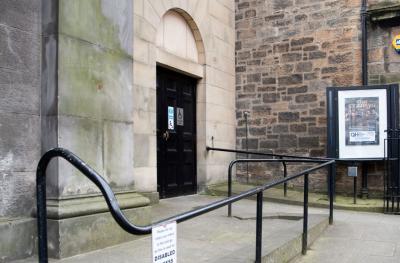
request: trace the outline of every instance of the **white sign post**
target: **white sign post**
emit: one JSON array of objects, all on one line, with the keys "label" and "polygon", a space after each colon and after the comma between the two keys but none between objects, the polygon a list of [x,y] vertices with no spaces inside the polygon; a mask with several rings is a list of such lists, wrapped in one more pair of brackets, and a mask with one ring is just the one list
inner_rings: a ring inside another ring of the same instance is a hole
[{"label": "white sign post", "polygon": [[153,263],[177,263],[177,251],[176,232],[177,226],[176,222],[171,222],[166,224],[160,225],[153,227],[152,232],[152,247]]}]

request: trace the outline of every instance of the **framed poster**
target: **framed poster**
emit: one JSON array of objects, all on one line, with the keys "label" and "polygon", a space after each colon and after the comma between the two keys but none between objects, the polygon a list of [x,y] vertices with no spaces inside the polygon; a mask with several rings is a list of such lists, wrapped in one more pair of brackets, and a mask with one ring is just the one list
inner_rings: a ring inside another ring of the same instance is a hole
[{"label": "framed poster", "polygon": [[387,89],[372,89],[370,90],[358,90],[338,91],[338,100],[339,156],[340,159],[353,158],[375,158],[384,157],[384,141],[386,137],[385,130],[387,130]]},{"label": "framed poster", "polygon": [[386,149],[385,144],[386,135],[386,130],[398,127],[398,85],[385,85],[381,86],[354,87],[344,88],[328,88],[327,92],[328,128],[328,156],[341,159],[375,159],[384,158]]}]

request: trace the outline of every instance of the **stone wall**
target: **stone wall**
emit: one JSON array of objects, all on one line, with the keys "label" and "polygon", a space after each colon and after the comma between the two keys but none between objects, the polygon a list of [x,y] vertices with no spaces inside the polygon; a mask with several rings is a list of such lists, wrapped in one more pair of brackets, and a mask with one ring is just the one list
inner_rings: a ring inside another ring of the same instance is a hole
[{"label": "stone wall", "polygon": [[[237,148],[246,149],[244,112],[249,112],[249,149],[307,156],[326,156],[326,88],[330,86],[349,86],[361,84],[361,50],[360,9],[361,1],[343,0],[284,0],[260,1],[238,0],[236,4],[236,42],[237,138]],[[391,39],[399,28],[381,28],[371,24],[369,28],[370,34],[369,40],[370,76],[371,84],[378,84],[398,82],[398,64],[399,56],[390,48]],[[270,179],[280,175],[281,166],[274,166],[263,172],[258,165],[249,175]],[[382,169],[371,164],[370,186],[374,189],[381,189]],[[344,168],[340,168],[337,180],[339,192],[351,192],[352,183],[346,178]],[[311,180],[312,189],[325,191],[326,187],[326,173],[322,172]],[[291,172],[304,167],[292,166]],[[293,183],[296,187],[302,185],[301,181]]]},{"label": "stone wall", "polygon": [[[237,144],[238,148],[245,148],[245,129],[244,112],[249,111],[249,149],[307,156],[325,156],[326,140],[326,120],[325,89],[329,86],[342,86],[360,84],[360,71],[359,10],[357,1],[337,0],[310,1],[274,0],[272,1],[236,1],[236,19],[237,39],[236,43],[237,113]],[[320,176],[311,180],[313,189],[325,189],[325,177]],[[291,171],[299,169],[292,166]],[[273,169],[270,174],[274,174]]]},{"label": "stone wall", "polygon": [[[30,216],[35,203],[35,178],[36,164],[40,157],[40,63],[41,41],[40,18],[41,12],[39,0],[29,0],[13,1],[5,0],[1,2],[0,15],[0,262],[30,255],[33,253],[35,229],[32,219],[22,219]],[[17,233],[25,233],[22,235],[14,235]]]},{"label": "stone wall", "polygon": [[40,49],[40,1],[2,1],[2,7],[0,11],[0,135],[0,217],[26,216],[30,214],[33,204],[33,200],[36,164],[40,156]]},{"label": "stone wall", "polygon": [[[345,0],[288,0],[256,1],[236,0],[236,70],[237,148],[246,149],[244,112],[249,112],[249,136],[248,147],[252,150],[308,156],[326,156],[326,88],[330,86],[348,86],[361,84],[361,42],[360,15],[361,1]],[[400,32],[398,25],[385,26],[375,23],[369,23],[368,29],[369,61],[369,76],[370,84],[399,83],[400,57],[391,47],[392,38]],[[275,178],[282,175],[282,166],[269,166],[267,170],[262,166],[253,166],[250,170],[250,177],[256,181]],[[369,188],[373,191],[382,191],[382,165],[371,163],[369,167]],[[337,177],[337,191],[352,193],[352,180],[346,177],[346,167],[339,167]],[[320,191],[326,191],[325,172],[311,179],[312,189]],[[399,5],[398,1],[377,1],[369,1],[369,10],[389,5]],[[305,167],[291,166],[290,172],[297,171]],[[246,177],[243,172],[238,175],[242,180]],[[302,186],[301,180],[291,185]]]},{"label": "stone wall", "polygon": [[[65,0],[43,0],[42,26],[43,30],[42,73],[42,151],[55,147],[63,147],[73,152],[103,177],[112,188],[123,210],[133,220],[147,225],[150,221],[149,199],[136,193],[133,171],[134,164],[133,124],[133,0],[118,1],[104,0],[73,1]],[[48,206],[49,252],[50,257],[63,258],[116,244],[136,238],[121,231],[109,215],[99,189],[78,170],[65,160],[61,158],[53,161],[48,170]],[[101,231],[101,236],[92,234]]]},{"label": "stone wall", "polygon": [[[368,62],[369,84],[372,85],[400,83],[400,54],[398,54],[392,46],[392,42],[395,36],[400,35],[400,23],[398,22],[393,23],[394,20],[400,21],[399,15],[392,17],[391,9],[399,10],[400,4],[397,0],[388,1],[378,0],[370,0],[368,10],[371,20],[368,25],[368,51],[369,49]],[[383,180],[382,174],[383,166],[382,164],[370,164],[369,169],[371,172],[371,176],[369,176],[369,189],[375,192],[382,190]],[[380,13],[382,9],[387,9],[386,14],[372,19],[375,13]],[[381,19],[384,18],[388,18],[393,17],[389,19]]]},{"label": "stone wall", "polygon": [[[55,83],[47,83],[48,89],[42,101],[44,110],[43,114],[44,130],[47,136],[43,136],[43,146],[44,150],[57,146],[67,148],[76,154],[102,175],[112,186],[115,192],[133,190],[133,122],[132,109],[133,99],[132,95],[133,83],[133,5],[131,0],[119,1],[118,4],[108,0],[70,1],[60,0],[58,6],[59,14],[56,23],[57,50],[51,50],[51,40],[46,39],[45,47],[50,56],[43,58],[48,66],[52,60],[57,59],[55,63],[58,67]],[[50,187],[50,197],[82,195],[100,192],[88,179],[81,175],[79,171],[63,160],[59,160],[56,174],[50,176],[58,180],[51,180]]]},{"label": "stone wall", "polygon": [[[369,80],[370,84],[379,84],[400,83],[400,55],[393,49],[392,44],[394,37],[400,34],[400,23],[394,24],[388,23],[383,20],[384,16],[375,18],[376,22],[370,22],[368,30],[369,38],[368,37],[369,57]],[[386,7],[395,7],[399,10],[399,1],[376,1],[370,1],[369,12],[371,15]],[[399,16],[391,18],[399,20]]]}]

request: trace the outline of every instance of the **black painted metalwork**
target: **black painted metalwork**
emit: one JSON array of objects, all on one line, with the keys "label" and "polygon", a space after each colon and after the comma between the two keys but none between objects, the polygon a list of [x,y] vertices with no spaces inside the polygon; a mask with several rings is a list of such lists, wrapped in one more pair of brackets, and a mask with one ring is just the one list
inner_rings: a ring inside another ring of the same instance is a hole
[{"label": "black painted metalwork", "polygon": [[361,194],[362,198],[365,199],[369,197],[368,182],[368,166],[367,162],[363,162],[362,164],[362,168],[361,185],[362,183]]},{"label": "black painted metalwork", "polygon": [[293,158],[297,159],[314,160],[326,160],[324,161],[334,160],[334,158],[314,157],[299,156],[291,155],[275,154],[271,153],[259,152],[250,151],[238,150],[222,148],[206,146],[206,150],[209,151],[217,151],[235,153],[243,154],[247,154],[259,156],[264,156],[280,158]]},{"label": "black painted metalwork", "polygon": [[329,166],[328,179],[328,186],[329,204],[329,224],[332,225],[333,223],[333,203],[335,199],[335,185],[336,167],[336,161]]},{"label": "black painted metalwork", "polygon": [[[244,112],[245,120],[246,138],[246,152],[247,150],[246,158],[249,159],[249,155],[248,150],[249,152],[248,137],[248,118],[249,112],[245,111],[247,112]],[[246,180],[248,184],[249,182],[249,166],[247,162],[246,167],[246,171],[247,175]]]},{"label": "black painted metalwork", "polygon": [[338,92],[340,91],[359,90],[386,89],[387,109],[387,129],[392,130],[399,127],[399,84],[389,84],[387,85],[365,86],[341,87],[328,87],[327,92],[327,157],[336,159],[337,163],[357,162],[362,163],[361,190],[362,197],[367,198],[368,196],[368,166],[366,162],[380,162],[384,161],[385,157],[369,158],[350,158],[340,159],[339,148],[339,118],[338,109]]},{"label": "black painted metalwork", "polygon": [[361,17],[362,43],[362,84],[366,86],[367,84],[368,86],[368,42],[367,37],[368,39],[367,20],[367,15],[368,17],[367,10],[367,0],[362,0],[361,8],[360,13]]},{"label": "black painted metalwork", "polygon": [[[285,178],[276,181],[265,185],[261,186],[261,193],[266,190],[273,187],[289,181],[301,176],[304,176],[304,199],[303,222],[302,249],[303,256],[306,254],[307,247],[308,225],[308,206],[309,178],[309,174],[317,170],[329,165],[330,169],[335,169],[331,168],[336,164],[334,160],[327,161],[323,160],[315,160],[293,159],[239,159],[231,162],[229,166],[228,175],[228,189],[232,189],[231,188],[232,178],[232,171],[235,164],[242,163],[252,163],[275,162],[292,162],[315,163],[321,163],[314,167],[305,170],[295,175]],[[262,211],[260,215],[259,211],[263,209],[258,207],[261,206],[262,208],[263,203],[262,194],[261,196],[257,194],[257,201],[256,236],[257,234],[256,241],[257,239],[256,248],[256,255],[260,253],[261,245],[262,234],[260,229],[262,229]],[[333,189],[331,185],[333,182],[332,178],[329,182],[330,189],[329,190],[330,194],[329,203],[329,223],[332,224],[333,222]],[[232,216],[232,209],[231,202],[228,206],[228,217]],[[228,191],[228,198],[232,198],[231,191]],[[257,262],[261,262],[261,258],[257,261],[258,257],[256,256],[256,262]],[[260,244],[258,247],[258,241]]]},{"label": "black painted metalwork", "polygon": [[261,263],[262,253],[262,223],[263,215],[262,217],[263,211],[263,193],[262,191],[258,193],[257,194],[257,201],[256,220],[256,257],[255,262],[257,263]]},{"label": "black painted metalwork", "polygon": [[[315,162],[320,164],[289,177],[256,187],[250,190],[241,193],[212,203],[199,208],[164,219],[150,225],[142,226],[138,226],[130,222],[121,210],[111,188],[105,180],[94,170],[73,153],[63,148],[55,148],[45,153],[40,160],[37,169],[37,197],[38,237],[39,263],[48,262],[47,244],[46,205],[46,169],[50,161],[54,158],[60,157],[66,160],[81,172],[97,186],[103,195],[113,217],[120,227],[130,234],[142,235],[151,233],[153,225],[156,225],[172,221],[180,223],[225,206],[229,205],[242,199],[257,195],[257,199],[260,200],[262,207],[262,193],[266,190],[299,177],[310,174],[315,171],[334,164],[334,160],[317,161],[307,160],[302,160],[302,162]],[[236,160],[232,161],[229,167],[233,167],[233,164],[241,162],[254,162],[258,160],[248,160]],[[258,210],[257,214],[258,220],[262,220],[262,210]],[[256,239],[257,244],[261,243],[261,238],[259,235]],[[271,161],[280,161],[275,159],[270,160]],[[330,218],[333,216],[330,213]]]},{"label": "black painted metalwork", "polygon": [[[287,176],[287,165],[285,161],[282,162],[284,171],[283,172],[283,177],[286,178]],[[284,185],[284,197],[287,197],[287,182],[285,182]]]},{"label": "black painted metalwork", "polygon": [[353,179],[353,203],[356,204],[357,204],[357,179],[356,175]]},{"label": "black painted metalwork", "polygon": [[393,214],[400,214],[400,130],[398,129],[387,130],[387,138],[385,141],[385,149],[387,149],[387,154],[385,157],[385,163],[384,186],[384,213]]},{"label": "black painted metalwork", "polygon": [[[265,156],[277,158],[281,160],[284,158],[292,158],[308,160],[333,160],[330,158],[308,157],[297,156],[289,155],[274,154],[270,153],[257,152],[253,152],[246,150],[247,151],[239,150],[235,150],[222,148],[208,147],[207,145],[206,150],[208,151],[212,151],[210,150],[216,151],[229,152],[234,153],[245,154],[249,157],[249,154],[254,155]],[[285,161],[281,161],[281,162],[283,166],[283,178],[287,178],[287,164]],[[231,186],[231,179],[228,179],[228,196],[231,196],[232,191]],[[283,185],[284,197],[287,197],[287,183],[286,181]],[[246,163],[247,171],[247,183],[249,182],[248,179],[248,163]],[[228,215],[232,214],[229,212],[231,208],[229,205],[228,210]],[[328,179],[326,183],[329,183]]]},{"label": "black painted metalwork", "polygon": [[307,243],[308,233],[308,198],[309,178],[309,174],[307,173],[305,174],[304,175],[304,193],[303,212],[303,224],[302,243],[302,254],[306,256],[308,241]]},{"label": "black painted metalwork", "polygon": [[[277,159],[238,159],[231,162],[229,166],[228,173],[228,197],[232,197],[232,188],[233,178],[232,174],[233,166],[238,163],[273,163],[280,162],[285,163],[285,167],[287,162],[290,163],[290,162],[299,163],[322,163],[327,161],[325,160],[317,160],[295,159],[286,159],[281,158]],[[232,206],[228,204],[228,216],[231,217],[232,215]],[[286,183],[287,185],[287,181],[283,181],[284,186]],[[284,177],[285,180],[287,177],[287,173]],[[329,192],[329,187],[328,190]]]}]

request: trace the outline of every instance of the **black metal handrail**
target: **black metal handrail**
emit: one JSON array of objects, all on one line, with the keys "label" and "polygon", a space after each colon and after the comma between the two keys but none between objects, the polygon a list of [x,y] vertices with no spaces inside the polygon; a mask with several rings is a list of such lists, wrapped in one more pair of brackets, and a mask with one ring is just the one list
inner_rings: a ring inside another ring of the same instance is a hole
[{"label": "black metal handrail", "polygon": [[[232,161],[229,166],[228,173],[228,196],[229,198],[232,194],[232,185],[233,181],[232,174],[232,170],[235,164],[240,163],[271,163],[282,162],[284,165],[284,174],[283,179],[287,178],[287,170],[286,163],[323,163],[327,161],[321,160],[317,160],[295,159],[238,159],[233,161]],[[328,191],[329,195],[331,191],[330,184],[331,186],[331,177],[333,176],[329,176],[328,189]],[[232,212],[231,205],[229,205],[228,208],[228,216],[231,216]],[[286,191],[288,191],[284,187],[285,197],[286,195]],[[287,181],[285,181],[283,186],[286,186]]]},{"label": "black metal handrail", "polygon": [[[248,156],[250,154],[254,155],[271,157],[279,159],[281,161],[283,168],[283,178],[287,178],[287,161],[283,160],[283,158],[292,158],[306,160],[315,160],[320,161],[337,160],[333,158],[312,157],[300,156],[289,155],[277,154],[261,152],[255,152],[246,150],[235,150],[231,149],[223,148],[212,147],[206,146],[206,150],[209,151],[214,151],[227,152],[234,153],[245,154]],[[283,186],[284,197],[287,197],[287,183],[285,182]],[[336,173],[334,169],[330,169],[329,172],[329,177]],[[331,188],[328,183],[328,190],[332,189],[333,193],[335,192],[334,188],[335,188],[334,184],[332,188]],[[248,162],[247,164],[247,174],[248,172]]]},{"label": "black metal handrail", "polygon": [[297,156],[293,155],[276,154],[272,153],[258,152],[239,150],[231,149],[214,147],[206,146],[206,150],[209,151],[216,151],[227,152],[245,154],[250,154],[255,155],[272,157],[283,158],[293,158],[297,159],[314,160],[321,160],[325,161],[334,160],[336,160],[332,158],[318,157]]},{"label": "black metal handrail", "polygon": [[[327,161],[319,160],[289,159],[239,159],[231,162],[229,166],[228,175],[228,198],[230,198],[232,194],[232,170],[235,164],[242,163],[254,163],[277,162],[291,162],[314,163],[323,163],[319,165],[305,170],[293,176],[284,178],[268,184],[261,186],[263,190],[257,193],[257,201],[256,224],[256,263],[261,261],[262,239],[262,220],[263,196],[263,191],[296,178],[304,175],[304,190],[303,213],[303,222],[302,245],[302,254],[305,255],[307,248],[308,224],[308,209],[309,175],[310,173],[329,165],[331,170],[335,164],[334,160]],[[332,188],[334,175],[330,174],[328,186],[329,198],[329,224],[333,224],[333,192]],[[228,216],[232,217],[232,205],[231,202],[228,206]]]},{"label": "black metal handrail", "polygon": [[[143,226],[138,226],[130,222],[121,210],[111,188],[108,184],[95,170],[90,167],[77,156],[68,150],[61,148],[54,148],[43,155],[38,164],[36,177],[37,183],[37,209],[38,231],[38,252],[39,262],[48,262],[47,239],[47,230],[46,193],[46,170],[49,163],[53,158],[60,157],[64,158],[93,182],[101,191],[113,217],[120,227],[129,233],[133,234],[142,235],[151,233],[153,226],[172,221],[179,223],[209,212],[251,196],[257,195],[257,200],[261,200],[257,204],[257,233],[260,231],[262,214],[262,197],[263,191],[283,183],[305,175],[305,189],[308,197],[308,174],[329,165],[334,164],[334,160],[328,161],[312,168],[308,169],[289,177],[267,184],[257,187],[234,196],[223,199],[193,210],[173,216],[149,225]],[[257,234],[256,241],[256,262],[261,262],[261,245],[261,235]],[[304,245],[304,230],[303,232],[303,247]],[[305,193],[305,200],[308,204]],[[303,253],[305,253],[304,246]]]}]

